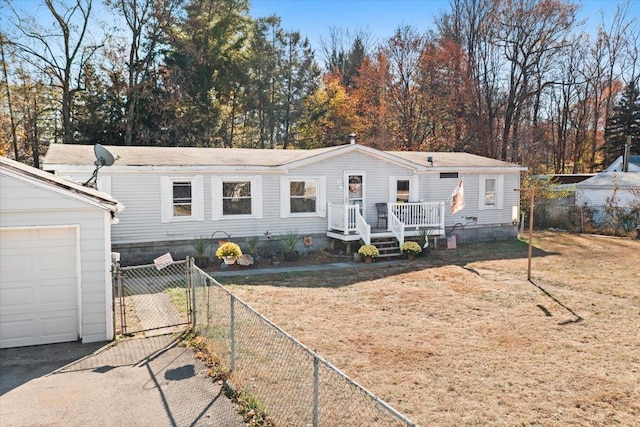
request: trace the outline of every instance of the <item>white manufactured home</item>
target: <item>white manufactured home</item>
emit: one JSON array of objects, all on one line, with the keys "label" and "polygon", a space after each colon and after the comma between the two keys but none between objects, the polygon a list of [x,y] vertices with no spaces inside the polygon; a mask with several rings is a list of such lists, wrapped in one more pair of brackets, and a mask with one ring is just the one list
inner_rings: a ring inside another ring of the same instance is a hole
[{"label": "white manufactured home", "polygon": [[24,346],[81,340],[86,343],[113,339],[112,289],[110,269],[111,261],[111,247],[110,228],[116,214],[124,207],[108,195],[0,156],[0,348]]},{"label": "white manufactured home", "polygon": [[[380,237],[392,238],[399,242],[424,234],[439,238],[450,232],[458,235],[458,241],[505,239],[516,236],[517,231],[512,219],[512,212],[519,207],[520,174],[525,168],[514,164],[466,153],[393,152],[379,150],[355,144],[309,150],[282,150],[211,148],[106,146],[117,159],[113,165],[99,170],[97,186],[127,206],[112,234],[114,249],[121,252],[123,263],[145,262],[168,251],[179,257],[192,252],[190,245],[196,237],[210,237],[213,242],[229,236],[238,244],[253,236],[264,237],[267,232],[273,237],[291,231],[313,238],[315,249],[332,244],[344,244],[349,251],[352,244],[369,243]],[[86,181],[94,171],[94,146],[54,144],[50,146],[44,161],[44,169],[77,182]],[[450,210],[451,194],[462,180],[465,202],[464,208],[453,215]]]}]

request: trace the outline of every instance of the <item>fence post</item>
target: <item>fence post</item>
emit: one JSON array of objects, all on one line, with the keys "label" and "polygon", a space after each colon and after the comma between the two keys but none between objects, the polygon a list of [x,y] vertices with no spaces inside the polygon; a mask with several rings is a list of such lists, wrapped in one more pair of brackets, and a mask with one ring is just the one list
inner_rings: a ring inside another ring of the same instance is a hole
[{"label": "fence post", "polygon": [[116,264],[116,277],[118,289],[119,305],[120,311],[121,333],[123,336],[126,335],[126,325],[125,306],[124,308],[125,303],[125,299],[123,288],[123,275],[122,270],[119,264]]},{"label": "fence post", "polygon": [[196,318],[197,314],[196,305],[195,290],[193,284],[194,259],[190,257],[187,257],[187,267],[186,278],[188,293],[190,301],[191,307],[191,325],[195,330],[196,324]]},{"label": "fence post", "polygon": [[115,339],[116,333],[116,315],[117,317],[116,308],[116,298],[119,298],[117,284],[117,278],[116,274],[117,270],[117,264],[112,262],[111,266],[111,270],[112,292],[112,306],[113,328],[113,339]]},{"label": "fence post", "polygon": [[312,423],[313,427],[318,427],[319,396],[319,361],[318,357],[314,355],[313,358],[313,411],[312,416],[313,418]]},{"label": "fence post", "polygon": [[232,295],[230,295],[230,344],[230,360],[231,372],[235,371],[235,297]]},{"label": "fence post", "polygon": [[211,313],[210,306],[210,296],[211,278],[207,276],[206,276],[205,280],[206,292],[206,310],[207,316],[206,314],[207,323],[206,321],[207,326],[210,326]]}]

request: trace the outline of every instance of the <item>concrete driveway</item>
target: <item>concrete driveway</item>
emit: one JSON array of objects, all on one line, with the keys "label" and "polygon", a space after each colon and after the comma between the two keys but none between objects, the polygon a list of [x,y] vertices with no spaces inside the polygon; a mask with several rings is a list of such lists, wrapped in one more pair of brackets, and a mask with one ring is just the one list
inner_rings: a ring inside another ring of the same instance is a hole
[{"label": "concrete driveway", "polygon": [[195,358],[192,350],[177,345],[170,335],[122,340],[116,345],[70,343],[0,350],[0,426],[190,426],[203,425],[223,427],[244,426],[234,404],[224,396],[221,386],[206,376],[206,368],[202,362]]}]

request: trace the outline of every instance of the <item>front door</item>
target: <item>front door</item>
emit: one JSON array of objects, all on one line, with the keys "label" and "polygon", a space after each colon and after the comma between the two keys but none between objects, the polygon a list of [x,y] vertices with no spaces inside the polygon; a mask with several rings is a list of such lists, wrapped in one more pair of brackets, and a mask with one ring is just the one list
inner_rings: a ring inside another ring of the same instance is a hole
[{"label": "front door", "polygon": [[360,173],[348,173],[346,176],[346,180],[347,184],[345,189],[346,193],[345,199],[347,200],[347,204],[351,205],[355,205],[359,206],[360,213],[364,216],[364,175]]}]

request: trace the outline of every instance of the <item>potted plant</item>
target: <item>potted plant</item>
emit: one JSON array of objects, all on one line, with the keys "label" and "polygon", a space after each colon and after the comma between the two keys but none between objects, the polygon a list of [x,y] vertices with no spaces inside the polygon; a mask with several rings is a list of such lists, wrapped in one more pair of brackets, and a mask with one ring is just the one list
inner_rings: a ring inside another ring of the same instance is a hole
[{"label": "potted plant", "polygon": [[216,255],[219,259],[223,259],[226,264],[231,264],[235,263],[236,259],[242,255],[242,250],[241,252],[240,246],[232,242],[226,242],[220,246],[216,251]]},{"label": "potted plant", "polygon": [[247,244],[248,254],[250,254],[254,256],[257,255],[257,247],[259,243],[260,240],[258,236],[253,236],[247,240]]},{"label": "potted plant", "polygon": [[422,253],[422,249],[421,247],[417,242],[413,241],[406,241],[401,247],[401,252],[406,255],[407,259],[411,260],[412,259],[418,254]]},{"label": "potted plant", "polygon": [[194,241],[192,245],[196,253],[195,262],[196,265],[201,268],[206,268],[209,264],[209,259],[206,255],[206,251],[210,245],[210,241],[204,237],[197,237]]},{"label": "potted plant", "polygon": [[286,247],[286,250],[284,254],[285,261],[296,261],[298,257],[298,253],[296,250],[296,244],[300,241],[301,237],[295,230],[290,230],[285,232],[280,236],[282,240]]},{"label": "potted plant", "polygon": [[358,253],[362,255],[364,257],[365,263],[371,263],[373,259],[379,256],[379,252],[376,246],[369,244],[370,245],[365,245],[361,246],[358,250]]}]

